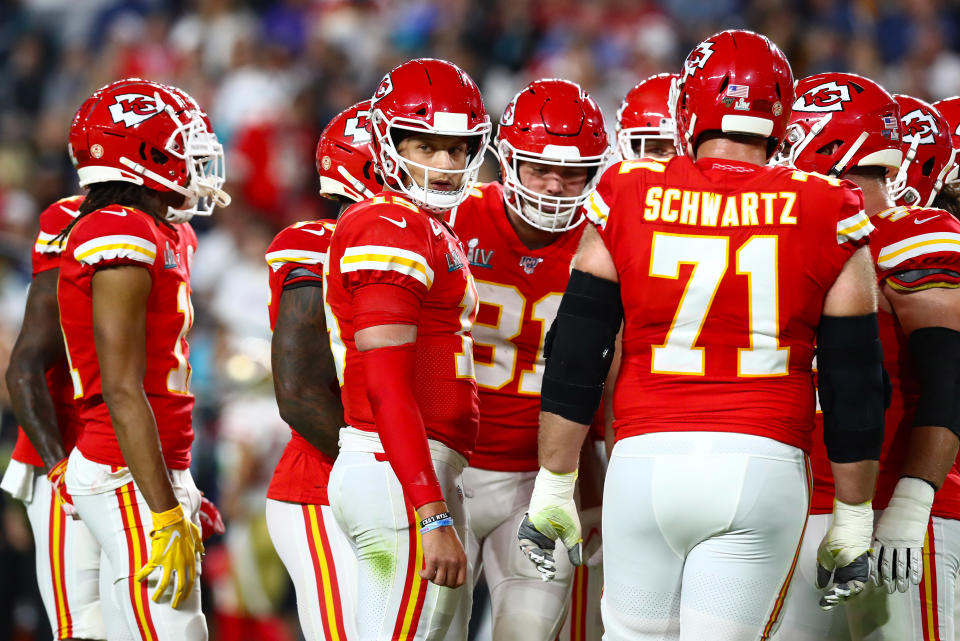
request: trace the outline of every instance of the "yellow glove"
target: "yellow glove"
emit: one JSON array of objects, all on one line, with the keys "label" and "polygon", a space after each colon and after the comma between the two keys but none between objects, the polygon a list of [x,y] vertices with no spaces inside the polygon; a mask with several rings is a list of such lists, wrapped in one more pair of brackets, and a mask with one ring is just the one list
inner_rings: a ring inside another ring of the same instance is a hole
[{"label": "yellow glove", "polygon": [[135,579],[141,582],[146,580],[155,568],[162,568],[162,576],[152,598],[156,603],[167,589],[174,571],[178,577],[172,598],[171,606],[176,609],[182,600],[189,596],[195,582],[198,559],[198,555],[203,553],[204,549],[201,539],[201,531],[197,526],[185,517],[181,506],[177,504],[176,508],[160,513],[152,513],[153,528],[149,535],[152,541],[150,557],[146,565],[137,572]]}]

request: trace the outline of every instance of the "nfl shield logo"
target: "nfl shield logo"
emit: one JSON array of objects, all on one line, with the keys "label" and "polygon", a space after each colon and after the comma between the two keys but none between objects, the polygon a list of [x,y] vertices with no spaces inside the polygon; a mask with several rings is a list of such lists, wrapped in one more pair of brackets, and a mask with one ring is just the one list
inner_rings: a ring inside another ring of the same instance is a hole
[{"label": "nfl shield logo", "polygon": [[529,274],[533,274],[536,267],[544,259],[536,257],[523,256],[520,261],[519,264],[523,269],[525,273]]}]

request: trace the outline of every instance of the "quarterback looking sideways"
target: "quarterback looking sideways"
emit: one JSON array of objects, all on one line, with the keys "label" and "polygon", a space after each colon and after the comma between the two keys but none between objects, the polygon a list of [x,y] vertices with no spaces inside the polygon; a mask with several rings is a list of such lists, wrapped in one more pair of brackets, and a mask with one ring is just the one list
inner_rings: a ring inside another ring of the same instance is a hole
[{"label": "quarterback looking sideways", "polygon": [[543,368],[543,337],[555,317],[585,222],[581,209],[597,182],[610,152],[601,111],[594,100],[572,81],[536,80],[518,93],[503,111],[494,145],[500,158],[502,181],[471,186],[470,195],[451,216],[452,227],[465,244],[481,305],[474,327],[474,357],[481,413],[480,428],[471,463],[463,474],[469,521],[466,550],[475,579],[482,568],[491,597],[494,639],[552,640],[556,637],[569,603],[573,566],[565,559],[559,559],[551,582],[544,582],[539,572],[527,562],[517,544],[516,533],[528,505],[538,467],[536,439]]},{"label": "quarterback looking sideways", "polygon": [[707,639],[725,641],[764,638],[776,628],[794,569],[808,509],[806,453],[810,446],[815,401],[811,375],[815,338],[821,347],[820,386],[834,401],[825,433],[837,483],[835,526],[822,543],[824,573],[836,572],[837,584],[825,597],[838,602],[867,580],[873,515],[870,507],[882,434],[883,391],[872,267],[865,243],[871,227],[859,193],[851,184],[766,164],[784,138],[794,94],[792,71],[782,52],[765,37],[745,30],[720,32],[697,45],[688,56],[670,102],[676,119],[678,156],[665,163],[642,159],[617,163],[605,172],[586,209],[599,228],[586,227],[548,344],[543,386],[539,454],[541,468],[521,536],[543,543],[529,555],[539,565],[552,557],[555,538],[571,550],[579,545],[580,529],[572,494],[580,443],[601,397],[616,334],[624,318],[622,359],[613,399],[615,441],[605,483],[603,516],[604,592],[602,608],[606,639]]},{"label": "quarterback looking sideways", "polygon": [[230,203],[224,185],[222,150],[207,118],[194,100],[180,90],[140,79],[126,79],[102,87],[82,104],[71,124],[69,142],[81,185],[90,188],[75,218],[63,232],[58,298],[69,369],[82,432],[69,458],[65,479],[77,511],[103,549],[101,572],[112,591],[101,599],[108,638],[206,640],[206,623],[200,607],[198,568],[202,547],[198,525],[201,497],[190,475],[193,397],[189,391],[190,372],[186,334],[192,323],[189,274],[197,239],[186,220]]},{"label": "quarterback looking sideways", "polygon": [[[355,640],[356,562],[352,548],[337,524],[326,496],[330,471],[337,454],[338,431],[343,422],[343,410],[338,393],[336,372],[327,333],[323,303],[323,270],[335,221],[300,222],[283,229],[268,247],[265,257],[270,270],[270,322],[273,330],[272,355],[274,385],[280,413],[290,425],[293,433],[275,470],[267,495],[266,518],[271,539],[294,584],[301,627],[307,641]],[[335,116],[321,134],[316,155],[321,195],[339,201],[342,209],[379,191],[368,146],[370,136],[366,126],[370,101],[362,101]]]},{"label": "quarterback looking sideways", "polygon": [[[786,157],[796,168],[848,179],[862,188],[866,210],[875,228],[870,239],[879,296],[879,324],[886,371],[892,386],[874,507],[878,512],[873,545],[877,586],[839,612],[823,613],[814,607],[810,577],[798,583],[780,634],[784,640],[828,639],[884,640],[954,638],[953,606],[960,556],[960,477],[955,464],[960,438],[957,389],[960,373],[960,223],[946,211],[930,208],[954,166],[955,154],[946,121],[932,105],[908,96],[892,96],[871,80],[853,74],[827,73],[804,78],[798,85]],[[823,533],[830,525],[829,510],[835,495],[825,451],[813,448],[813,497],[808,534]],[[804,546],[803,554],[813,557],[812,541]]]},{"label": "quarterback looking sideways", "polygon": [[[343,212],[331,239],[323,277],[328,329],[347,425],[340,433],[340,450],[329,476],[328,497],[335,516],[354,549],[358,564],[356,618],[359,639],[431,639],[445,636],[455,611],[471,596],[462,541],[466,524],[460,476],[476,439],[478,411],[470,331],[477,311],[477,294],[465,251],[442,217],[467,197],[469,183],[476,179],[491,127],[475,82],[456,65],[437,59],[414,59],[385,74],[369,106],[374,161],[387,189]],[[465,629],[451,632],[452,638],[465,638]]]}]

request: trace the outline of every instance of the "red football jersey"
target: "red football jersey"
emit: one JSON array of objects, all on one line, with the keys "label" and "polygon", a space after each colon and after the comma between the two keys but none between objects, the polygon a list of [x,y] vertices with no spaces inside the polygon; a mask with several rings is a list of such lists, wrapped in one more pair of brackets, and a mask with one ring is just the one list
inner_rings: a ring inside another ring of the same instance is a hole
[{"label": "red football jersey", "polygon": [[[960,223],[948,213],[941,210],[918,208],[894,207],[871,217],[875,230],[871,235],[871,251],[876,265],[879,284],[901,289],[904,285],[897,274],[910,270],[945,270],[960,274]],[[881,310],[879,314],[880,337],[884,353],[884,362],[893,390],[890,406],[886,411],[884,441],[880,462],[880,470],[873,504],[876,509],[885,509],[900,477],[903,463],[906,457],[913,420],[920,394],[920,385],[911,367],[906,338],[894,314]],[[814,476],[812,513],[826,513],[832,510],[834,487],[830,466],[822,440],[822,421],[818,420],[816,442],[811,460]],[[942,488],[936,493],[932,514],[946,518],[960,519],[960,473],[956,461]],[[927,275],[909,286],[916,288],[944,285],[955,287],[960,285],[960,277],[938,273]]]},{"label": "red football jersey", "polygon": [[569,266],[582,234],[582,226],[559,234],[553,243],[540,249],[528,249],[518,237],[507,217],[501,184],[495,182],[472,187],[470,194],[451,217],[452,227],[465,245],[480,300],[479,312],[473,328],[474,358],[480,405],[480,430],[470,465],[478,468],[503,471],[529,471],[538,469],[537,440],[541,382],[545,364],[542,350],[544,336],[554,319],[569,277]]},{"label": "red football jersey", "polygon": [[616,438],[661,431],[724,431],[762,435],[808,451],[815,407],[811,368],[815,335],[825,296],[849,257],[865,242],[872,227],[862,208],[862,193],[850,183],[780,167],[763,167],[727,160],[705,159],[695,163],[685,156],[663,163],[646,160],[620,162],[608,169],[587,206],[618,270],[625,315],[622,362],[613,398]]},{"label": "red football jersey", "polygon": [[[275,328],[281,298],[284,286],[310,279],[323,279],[323,271],[331,236],[336,226],[332,221],[298,222],[282,230],[270,244],[265,254],[266,261],[270,269],[269,276],[270,297],[269,312],[271,329]],[[266,497],[274,500],[317,505],[328,505],[327,487],[333,460],[318,450],[291,428],[292,437],[275,469]]]},{"label": "red football jersey", "polygon": [[[58,200],[40,214],[39,223],[40,229],[32,253],[32,273],[34,278],[40,273],[58,268],[63,244],[57,237],[64,228],[77,216],[79,207],[83,200],[84,196],[75,196]],[[73,448],[80,431],[80,425],[73,401],[73,390],[65,358],[46,371],[47,384],[52,398],[56,414],[58,427],[67,453]],[[18,427],[18,436],[11,458],[26,464],[44,467],[44,463],[22,429]]]},{"label": "red football jersey", "polygon": [[84,429],[76,445],[86,458],[99,463],[124,466],[125,462],[116,439],[107,407],[101,395],[99,364],[94,343],[92,321],[92,279],[96,270],[121,265],[137,266],[150,271],[152,286],[147,302],[146,337],[147,360],[143,386],[154,414],[167,467],[171,469],[188,469],[193,433],[191,415],[195,399],[189,391],[190,369],[186,335],[193,321],[189,274],[197,238],[189,224],[169,226],[157,222],[149,215],[130,207],[110,206],[81,217],[71,231],[61,258],[58,298],[74,393]]},{"label": "red football jersey", "polygon": [[443,443],[468,458],[476,440],[478,417],[477,394],[470,331],[477,312],[477,294],[466,256],[456,235],[446,225],[401,196],[387,192],[353,206],[340,217],[329,248],[324,296],[328,307],[327,324],[341,388],[346,420],[352,427],[373,432],[377,431],[372,410],[368,401],[363,366],[354,342],[353,298],[356,291],[368,284],[389,284],[405,288],[415,293],[422,305],[417,331],[414,391],[428,436]]}]

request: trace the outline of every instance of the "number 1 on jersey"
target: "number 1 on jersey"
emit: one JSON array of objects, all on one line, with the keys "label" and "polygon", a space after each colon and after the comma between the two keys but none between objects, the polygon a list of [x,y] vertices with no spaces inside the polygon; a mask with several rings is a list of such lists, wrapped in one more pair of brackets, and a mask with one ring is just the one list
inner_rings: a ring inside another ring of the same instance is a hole
[{"label": "number 1 on jersey", "polygon": [[[691,264],[693,269],[663,344],[653,347],[651,372],[667,374],[705,375],[705,348],[695,346],[717,291],[728,267],[729,239],[725,237],[691,236],[658,232],[653,235],[649,275],[656,277],[678,279],[681,264]],[[738,376],[771,376],[787,374],[789,349],[779,347],[777,259],[777,236],[752,236],[736,251],[736,273],[748,277],[750,347],[738,349]]]}]

